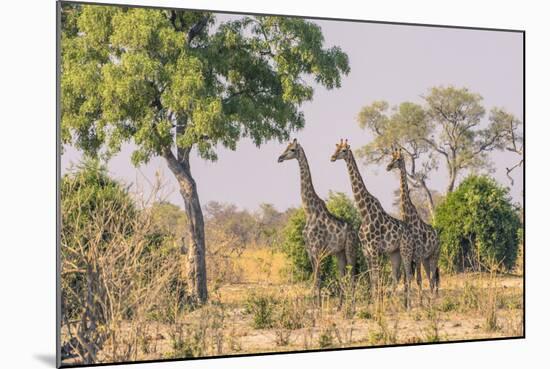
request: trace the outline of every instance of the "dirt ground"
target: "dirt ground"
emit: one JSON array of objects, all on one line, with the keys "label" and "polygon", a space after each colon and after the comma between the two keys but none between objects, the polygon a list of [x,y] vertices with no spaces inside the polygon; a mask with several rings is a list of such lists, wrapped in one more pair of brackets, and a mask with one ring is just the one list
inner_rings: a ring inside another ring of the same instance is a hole
[{"label": "dirt ground", "polygon": [[[142,360],[204,356],[291,351],[326,348],[386,345],[408,343],[450,341],[502,337],[514,337],[523,335],[523,278],[518,275],[468,273],[453,275],[442,275],[439,295],[432,298],[425,279],[421,304],[416,286],[413,282],[413,307],[407,311],[402,303],[403,286],[399,286],[396,292],[385,294],[383,300],[374,303],[366,298],[358,287],[353,298],[348,300],[339,309],[337,297],[324,296],[320,305],[313,300],[310,283],[294,283],[283,277],[286,264],[284,256],[276,253],[251,252],[239,257],[237,264],[249,271],[247,278],[242,278],[240,283],[220,284],[211,289],[209,305],[179,315],[177,321],[170,324],[161,322],[121,322],[121,337],[127,334],[127,344],[134,347],[131,359]],[[109,361],[110,347],[106,347],[102,361]]]}]

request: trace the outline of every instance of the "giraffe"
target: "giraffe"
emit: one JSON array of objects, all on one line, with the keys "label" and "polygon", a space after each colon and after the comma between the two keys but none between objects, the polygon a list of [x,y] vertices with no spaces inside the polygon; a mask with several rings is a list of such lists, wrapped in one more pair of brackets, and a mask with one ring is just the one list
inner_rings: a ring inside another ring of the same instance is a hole
[{"label": "giraffe", "polygon": [[359,235],[364,255],[369,265],[372,286],[377,286],[379,275],[378,264],[380,256],[383,253],[389,256],[392,264],[392,273],[395,286],[399,278],[399,266],[402,259],[405,271],[405,289],[404,298],[406,307],[410,309],[410,295],[413,260],[416,246],[409,227],[402,221],[391,216],[385,212],[378,199],[371,194],[366,188],[349,144],[341,140],[331,158],[332,163],[343,158],[348,170],[356,205],[362,219]]},{"label": "giraffe", "polygon": [[[295,138],[279,157],[278,162],[295,159],[298,161],[300,172],[301,194],[303,208],[306,216],[306,222],[303,232],[303,236],[310,261],[312,265],[314,281],[318,299],[320,299],[320,264],[325,257],[332,255],[337,257],[340,276],[344,276],[348,268],[353,278],[355,263],[355,253],[359,243],[359,239],[351,224],[331,214],[328,210],[325,203],[316,193],[312,181],[309,165],[304,150]],[[343,300],[341,294],[339,302]]]},{"label": "giraffe", "polygon": [[[440,245],[437,233],[433,227],[422,220],[410,198],[407,176],[404,157],[401,149],[394,149],[392,153],[392,160],[388,165],[386,169],[389,171],[398,168],[400,173],[400,189],[401,215],[404,222],[408,224],[416,240],[417,246],[417,259],[421,261],[429,281],[431,293],[437,295],[439,287],[439,271],[438,262],[440,251]],[[421,278],[420,263],[416,265],[417,271],[417,281],[421,289]]]}]

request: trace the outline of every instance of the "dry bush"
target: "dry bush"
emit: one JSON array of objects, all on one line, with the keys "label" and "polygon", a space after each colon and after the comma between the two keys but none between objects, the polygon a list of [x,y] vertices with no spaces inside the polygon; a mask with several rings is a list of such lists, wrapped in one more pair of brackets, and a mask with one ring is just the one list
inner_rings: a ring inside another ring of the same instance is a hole
[{"label": "dry bush", "polygon": [[[62,224],[79,224],[68,231],[62,229],[61,245],[62,321],[62,345],[65,359],[72,357],[76,363],[91,364],[103,361],[109,362],[135,360],[141,347],[143,351],[149,351],[149,342],[144,342],[145,328],[149,313],[158,308],[158,301],[162,301],[171,290],[174,279],[179,280],[180,262],[180,250],[176,247],[154,247],[152,237],[154,233],[150,204],[154,199],[154,195],[131,207],[121,208],[117,202],[99,201],[92,212],[82,204],[89,199],[83,195],[71,197],[70,201],[62,197]],[[66,181],[65,186],[82,186],[78,181]],[[151,193],[157,195],[160,184]],[[124,321],[133,321],[129,327]],[[77,222],[86,216],[86,221]]]},{"label": "dry bush", "polygon": [[314,314],[317,307],[312,298],[308,298],[300,293],[290,290],[280,292],[280,298],[276,300],[275,314],[275,320],[273,326],[275,337],[275,343],[279,346],[285,346],[289,344],[292,331],[309,326],[313,326],[315,322]]},{"label": "dry bush", "polygon": [[164,355],[168,358],[183,358],[222,355],[225,351],[225,344],[227,340],[225,332],[227,316],[226,306],[216,301],[210,301],[210,302],[194,311],[190,317],[191,322],[184,322],[185,314],[183,312],[174,324],[169,325],[169,333],[171,351]]},{"label": "dry bush", "polygon": [[208,267],[208,279],[217,286],[227,283],[238,283],[242,281],[243,275],[243,271],[235,260],[242,254],[245,246],[239,243],[239,239],[235,236],[230,234],[225,231],[214,226],[211,226],[206,229],[206,244],[207,246],[206,259]]},{"label": "dry bush", "polygon": [[389,345],[396,344],[398,339],[398,332],[399,320],[397,317],[391,321],[385,317],[381,317],[380,319],[375,320],[376,324],[377,324],[376,329],[369,330],[368,343],[374,345]]},{"label": "dry bush", "polygon": [[339,330],[335,322],[329,320],[328,322],[323,325],[319,334],[318,339],[318,344],[319,348],[329,348],[336,347],[336,341],[341,342],[341,338]]},{"label": "dry bush", "polygon": [[486,331],[491,332],[497,331],[501,328],[498,322],[497,312],[498,308],[498,302],[501,295],[500,288],[498,284],[498,276],[497,274],[501,268],[500,264],[492,261],[491,264],[487,266],[489,273],[489,277],[485,291],[485,298],[481,300],[480,308],[484,319],[484,327]]},{"label": "dry bush", "polygon": [[426,317],[428,321],[428,326],[424,330],[424,342],[440,342],[443,338],[441,334],[442,324],[440,314],[438,310],[434,306],[429,306],[426,310]]}]

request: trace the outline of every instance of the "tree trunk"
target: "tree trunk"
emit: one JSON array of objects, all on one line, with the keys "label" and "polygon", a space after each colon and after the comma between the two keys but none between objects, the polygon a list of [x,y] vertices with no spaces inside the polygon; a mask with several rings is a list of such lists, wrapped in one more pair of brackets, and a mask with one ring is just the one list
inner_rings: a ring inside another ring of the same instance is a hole
[{"label": "tree trunk", "polygon": [[426,198],[428,201],[428,207],[430,214],[431,219],[429,220],[433,222],[433,219],[435,215],[434,208],[434,204],[433,197],[431,193],[431,192],[427,186],[426,182],[422,179],[421,184],[426,196]]},{"label": "tree trunk", "polygon": [[449,171],[449,181],[447,189],[447,194],[451,193],[454,189],[456,178],[456,169],[454,168],[450,168]]},{"label": "tree trunk", "polygon": [[165,150],[164,155],[169,168],[176,177],[180,186],[180,192],[184,200],[188,226],[189,238],[187,251],[188,261],[188,291],[192,301],[199,303],[205,303],[208,297],[207,290],[206,265],[205,255],[206,251],[205,246],[204,221],[196,184],[191,174],[188,155],[177,160],[170,150]]}]

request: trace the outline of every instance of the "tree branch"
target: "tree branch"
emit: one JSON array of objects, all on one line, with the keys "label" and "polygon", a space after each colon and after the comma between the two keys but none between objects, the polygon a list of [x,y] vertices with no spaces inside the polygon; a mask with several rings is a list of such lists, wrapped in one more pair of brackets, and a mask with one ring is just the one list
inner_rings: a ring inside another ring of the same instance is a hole
[{"label": "tree branch", "polygon": [[509,168],[506,168],[506,174],[509,179],[510,179],[511,185],[515,184],[513,179],[510,175],[511,172],[518,167],[520,167],[523,163],[523,159],[520,160],[520,161],[513,166]]},{"label": "tree branch", "polygon": [[187,44],[190,45],[192,41],[195,37],[201,33],[208,23],[209,17],[210,16],[204,16],[196,23],[191,27],[187,35]]}]

